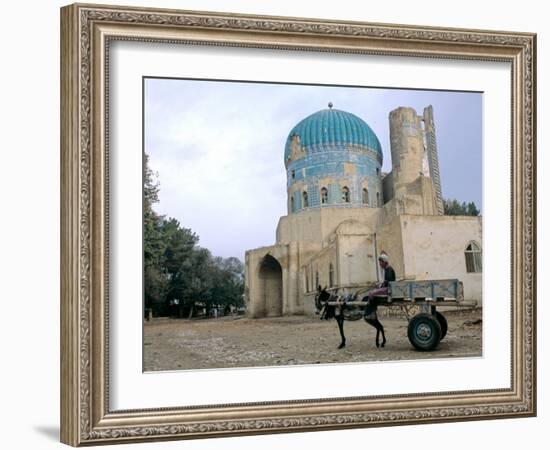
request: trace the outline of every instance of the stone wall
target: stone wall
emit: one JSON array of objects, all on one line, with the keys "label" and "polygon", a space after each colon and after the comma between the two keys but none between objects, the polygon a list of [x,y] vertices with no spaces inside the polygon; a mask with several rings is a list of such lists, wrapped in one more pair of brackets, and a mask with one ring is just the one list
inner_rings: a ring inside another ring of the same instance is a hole
[{"label": "stone wall", "polygon": [[316,242],[320,245],[329,238],[330,234],[334,232],[341,223],[347,220],[355,220],[368,224],[373,231],[383,222],[385,213],[383,208],[362,208],[348,207],[329,206],[320,208],[308,210],[286,216],[280,218],[276,233],[276,243],[281,244],[297,241],[300,242]]},{"label": "stone wall", "polygon": [[457,278],[464,283],[464,294],[466,300],[474,300],[482,305],[482,272],[476,273],[468,273],[466,268],[465,249],[471,241],[476,241],[482,248],[482,218],[466,216],[425,216],[403,215],[398,218],[401,225],[405,278],[420,279],[434,279]]}]

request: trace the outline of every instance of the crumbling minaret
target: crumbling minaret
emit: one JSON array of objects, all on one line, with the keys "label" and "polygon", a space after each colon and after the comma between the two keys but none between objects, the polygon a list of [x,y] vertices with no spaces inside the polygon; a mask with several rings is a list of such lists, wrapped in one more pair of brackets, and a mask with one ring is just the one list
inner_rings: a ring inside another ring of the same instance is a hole
[{"label": "crumbling minaret", "polygon": [[422,163],[424,155],[424,142],[422,124],[422,118],[418,116],[413,108],[404,107],[400,107],[390,112],[390,135],[392,166],[392,172],[394,191],[394,195],[401,191],[410,183],[415,181],[422,174]]},{"label": "crumbling minaret", "polygon": [[390,124],[390,138],[392,162],[392,171],[384,182],[385,191],[389,193],[388,198],[394,198],[398,213],[437,215],[443,215],[443,205],[437,148],[432,105],[425,108],[422,116],[418,115],[414,109],[409,107],[400,107],[390,112],[389,118]]}]

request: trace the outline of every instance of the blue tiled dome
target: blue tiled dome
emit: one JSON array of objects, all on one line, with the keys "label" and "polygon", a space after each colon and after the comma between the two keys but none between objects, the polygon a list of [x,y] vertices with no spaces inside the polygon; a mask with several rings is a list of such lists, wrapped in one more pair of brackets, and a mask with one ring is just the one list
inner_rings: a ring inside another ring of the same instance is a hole
[{"label": "blue tiled dome", "polygon": [[301,145],[307,149],[309,147],[328,144],[353,144],[366,146],[377,153],[382,161],[382,152],[379,140],[373,131],[365,121],[353,114],[342,110],[333,109],[330,104],[328,109],[321,110],[307,117],[297,124],[290,132],[286,142],[285,151],[285,161],[289,157],[291,149],[291,142],[292,136],[299,135]]}]

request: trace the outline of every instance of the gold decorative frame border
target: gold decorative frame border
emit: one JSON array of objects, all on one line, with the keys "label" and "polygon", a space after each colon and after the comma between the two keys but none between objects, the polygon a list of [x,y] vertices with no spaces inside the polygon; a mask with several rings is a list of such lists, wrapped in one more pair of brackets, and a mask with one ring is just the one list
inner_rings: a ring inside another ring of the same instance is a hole
[{"label": "gold decorative frame border", "polygon": [[[61,8],[61,441],[74,446],[156,440],[305,431],[359,427],[532,416],[536,414],[536,288],[536,195],[535,138],[536,34],[525,33],[409,26],[218,13],[75,4]],[[512,303],[512,384],[510,389],[310,400],[148,410],[114,411],[109,410],[108,381],[108,265],[108,194],[108,116],[107,103],[109,42],[114,39],[210,45],[460,59],[506,61],[512,66]]]}]

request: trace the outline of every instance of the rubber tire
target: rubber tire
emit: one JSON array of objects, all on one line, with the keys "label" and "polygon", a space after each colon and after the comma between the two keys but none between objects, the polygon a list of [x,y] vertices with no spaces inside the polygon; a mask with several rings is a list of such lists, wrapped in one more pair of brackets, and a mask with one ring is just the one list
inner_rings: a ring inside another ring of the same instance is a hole
[{"label": "rubber tire", "polygon": [[441,329],[441,334],[440,341],[443,340],[447,333],[448,329],[448,324],[446,318],[439,312],[437,311],[436,310],[434,314],[440,325]]},{"label": "rubber tire", "polygon": [[[408,337],[410,342],[414,348],[420,351],[430,351],[435,349],[439,344],[441,337],[441,325],[434,315],[424,313],[420,313],[412,318],[408,326]],[[429,332],[429,335],[425,337],[419,335],[419,327],[423,327],[425,331]]]}]

